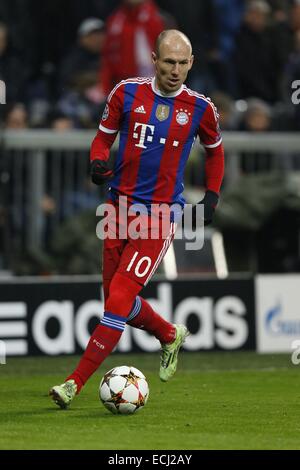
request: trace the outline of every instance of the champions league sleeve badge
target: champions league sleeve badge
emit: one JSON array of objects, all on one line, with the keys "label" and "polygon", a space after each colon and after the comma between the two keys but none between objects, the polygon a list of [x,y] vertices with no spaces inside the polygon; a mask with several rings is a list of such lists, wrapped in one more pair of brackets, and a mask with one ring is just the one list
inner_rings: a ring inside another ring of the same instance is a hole
[{"label": "champions league sleeve badge", "polygon": [[102,115],[102,121],[108,120],[107,119],[109,115],[109,107],[107,103],[106,105]]}]

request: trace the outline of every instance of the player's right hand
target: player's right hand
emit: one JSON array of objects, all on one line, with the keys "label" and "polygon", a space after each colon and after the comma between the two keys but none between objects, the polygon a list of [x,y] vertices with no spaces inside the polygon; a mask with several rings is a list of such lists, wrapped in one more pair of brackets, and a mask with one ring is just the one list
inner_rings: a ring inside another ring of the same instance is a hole
[{"label": "player's right hand", "polygon": [[113,175],[113,172],[108,163],[108,162],[97,159],[96,159],[91,162],[90,171],[91,178],[93,183],[97,185],[101,185],[108,181]]}]

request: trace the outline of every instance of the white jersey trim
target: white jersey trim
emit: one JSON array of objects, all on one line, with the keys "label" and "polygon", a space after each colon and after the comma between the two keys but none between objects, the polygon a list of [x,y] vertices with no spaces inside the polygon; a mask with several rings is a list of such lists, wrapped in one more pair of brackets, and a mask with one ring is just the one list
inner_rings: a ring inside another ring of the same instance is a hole
[{"label": "white jersey trim", "polygon": [[192,90],[185,86],[184,85],[184,90],[191,96],[197,97],[197,98],[201,99],[206,102],[210,105],[213,111],[215,119],[215,121],[218,121],[219,119],[219,115],[216,107],[209,97],[207,97],[204,95]]},{"label": "white jersey trim", "polygon": [[100,123],[99,128],[100,130],[108,134],[113,134],[118,132],[118,130],[114,130],[106,128],[106,127],[101,124]]},{"label": "white jersey trim", "polygon": [[176,97],[181,94],[184,88],[184,85],[180,85],[182,86],[176,92],[168,94],[163,94],[157,87],[155,81],[155,77],[153,77],[151,82],[151,86],[154,93],[162,97],[167,98],[171,98]]},{"label": "white jersey trim", "polygon": [[211,144],[207,145],[202,143],[202,145],[206,148],[214,148],[218,146],[222,143],[222,137],[219,141],[214,144]]},{"label": "white jersey trim", "polygon": [[128,83],[133,83],[140,84],[151,83],[152,79],[151,77],[134,77],[136,78],[132,78],[124,80],[123,80],[116,85],[115,86],[110,93],[107,99],[108,104],[116,91],[120,86],[125,85]]}]

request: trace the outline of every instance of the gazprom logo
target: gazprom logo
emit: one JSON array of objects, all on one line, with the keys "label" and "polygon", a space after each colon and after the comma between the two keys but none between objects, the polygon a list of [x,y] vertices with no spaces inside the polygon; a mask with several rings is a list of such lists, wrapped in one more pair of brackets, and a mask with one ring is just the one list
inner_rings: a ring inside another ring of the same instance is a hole
[{"label": "gazprom logo", "polygon": [[282,312],[283,314],[281,303],[277,301],[277,304],[269,310],[267,311],[265,319],[265,325],[266,329],[270,334],[275,335],[283,335],[287,336],[292,335],[300,335],[300,320],[282,320]]},{"label": "gazprom logo", "polygon": [[0,80],[0,104],[6,104],[6,85],[4,81]]}]

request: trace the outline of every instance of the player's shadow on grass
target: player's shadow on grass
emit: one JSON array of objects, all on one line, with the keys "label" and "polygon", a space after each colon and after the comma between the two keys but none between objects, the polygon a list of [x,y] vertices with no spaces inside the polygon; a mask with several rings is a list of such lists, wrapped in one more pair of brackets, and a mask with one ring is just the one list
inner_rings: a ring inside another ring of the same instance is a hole
[{"label": "player's shadow on grass", "polygon": [[100,408],[99,412],[96,410],[92,410],[89,412],[82,408],[71,408],[66,410],[49,406],[50,407],[43,408],[41,407],[38,411],[36,408],[29,410],[9,410],[4,412],[0,412],[0,423],[10,422],[14,421],[16,417],[19,421],[20,418],[30,416],[34,420],[35,417],[47,416],[51,415],[64,414],[70,418],[83,418],[87,420],[89,419],[94,420],[96,416],[104,419],[119,418],[123,416],[117,415],[109,414],[104,411],[103,412]]},{"label": "player's shadow on grass", "polygon": [[[115,414],[108,412],[103,412],[100,408],[100,411],[97,411],[97,418],[106,419],[118,419],[133,418],[134,414],[127,415]],[[95,411],[96,410],[91,410],[90,412],[80,413],[80,418],[84,418],[86,420],[90,419],[90,420],[94,421],[96,416]],[[77,417],[74,413],[71,417],[70,415],[71,418],[75,418]],[[75,413],[76,409],[74,407],[72,411],[74,411]],[[66,410],[62,410],[60,411],[64,411]]]},{"label": "player's shadow on grass", "polygon": [[35,408],[31,410],[24,411],[19,409],[14,411],[11,410],[3,412],[0,412],[0,423],[3,423],[9,421],[9,422],[13,421],[13,418],[16,417],[19,419],[23,417],[30,416],[33,418],[36,416],[43,416],[47,415],[51,411],[53,411],[53,408],[48,407],[50,408],[41,408],[38,410]]}]

